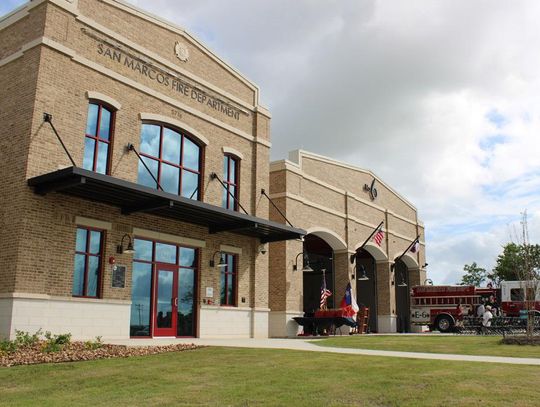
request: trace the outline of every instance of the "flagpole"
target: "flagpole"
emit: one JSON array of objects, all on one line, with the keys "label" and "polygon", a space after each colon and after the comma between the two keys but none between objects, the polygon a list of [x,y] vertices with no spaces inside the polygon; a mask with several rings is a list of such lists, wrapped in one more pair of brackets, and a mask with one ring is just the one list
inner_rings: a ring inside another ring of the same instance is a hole
[{"label": "flagpole", "polygon": [[[381,221],[379,225],[375,228],[369,236],[360,247],[355,250],[357,251],[363,248],[369,241],[374,235],[381,227],[384,223],[384,221]],[[355,255],[354,253],[352,256],[351,254],[351,263],[353,263],[353,259]]]},{"label": "flagpole", "polygon": [[407,248],[394,262],[394,264],[398,262],[413,246],[415,244],[420,241],[419,240],[420,235],[418,235]]}]

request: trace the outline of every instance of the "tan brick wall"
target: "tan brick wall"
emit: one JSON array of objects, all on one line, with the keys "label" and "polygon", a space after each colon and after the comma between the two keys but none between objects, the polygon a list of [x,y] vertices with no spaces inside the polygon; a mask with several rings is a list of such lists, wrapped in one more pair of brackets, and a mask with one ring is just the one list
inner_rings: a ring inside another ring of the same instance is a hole
[{"label": "tan brick wall", "polygon": [[[130,40],[158,54],[173,63],[178,64],[184,69],[194,74],[249,103],[254,103],[254,90],[241,81],[234,75],[224,69],[186,37],[154,24],[142,18],[125,12],[104,2],[96,0],[79,0],[79,8],[83,15],[90,17],[106,27],[119,33]],[[181,42],[189,48],[189,60],[182,64],[176,57],[173,51],[176,40]]]},{"label": "tan brick wall", "polygon": [[[369,195],[363,188],[365,184],[371,185],[373,178],[371,174],[361,172],[304,156],[302,159],[302,168],[305,173],[311,175],[320,180],[328,183],[338,188],[349,191],[359,197],[366,200],[370,200]],[[400,214],[409,218],[415,218],[415,210],[405,203],[392,191],[379,182],[376,182],[375,186],[377,190],[378,194],[375,204]]]},{"label": "tan brick wall", "polygon": [[[34,101],[36,89],[37,71],[40,54],[38,49],[32,49],[27,52],[24,58],[17,59],[0,67],[0,88],[3,92],[0,101],[0,156],[0,248],[0,293],[14,291],[16,271],[20,268],[18,262],[19,258],[26,255],[21,249],[19,242],[25,239],[20,235],[21,224],[25,207],[24,198],[27,188],[25,181],[25,175],[27,163],[28,147],[30,142],[32,118],[34,111]],[[26,22],[34,22],[34,19],[27,19]],[[4,29],[0,34],[4,34]]]},{"label": "tan brick wall", "polygon": [[[43,124],[43,112],[52,113],[54,124],[78,166],[82,166],[88,103],[87,91],[98,92],[119,102],[121,107],[116,116],[112,153],[111,176],[133,182],[137,181],[138,160],[134,153],[126,153],[125,146],[132,142],[139,149],[141,123],[139,113],[152,113],[179,120],[208,139],[210,144],[204,149],[203,189],[205,202],[221,206],[222,186],[209,178],[211,171],[223,176],[223,147],[232,147],[243,155],[240,167],[240,201],[250,214],[268,219],[268,203],[260,194],[260,188],[269,189],[269,147],[249,139],[269,140],[269,119],[264,115],[250,110],[237,121],[196,102],[159,88],[156,83],[112,61],[106,61],[97,54],[96,39],[88,35],[90,28],[62,8],[48,2],[30,10],[30,15],[0,33],[0,43],[7,44],[1,59],[41,32],[50,40],[76,54],[76,60],[55,48],[60,46],[36,46],[14,61],[0,67],[0,85],[11,97],[0,99],[0,117],[5,125],[2,129],[0,170],[4,175],[0,180],[2,223],[0,263],[0,292],[22,292],[71,297],[76,228],[75,217],[80,216],[113,223],[113,230],[106,232],[102,296],[109,299],[130,299],[132,255],[116,255],[116,247],[125,232],[135,227],[206,241],[206,247],[200,250],[199,299],[203,299],[205,287],[214,287],[214,301],[219,302],[219,268],[209,268],[209,261],[223,243],[241,248],[238,269],[238,305],[263,308],[268,307],[269,285],[268,268],[269,254],[259,254],[259,240],[232,233],[209,234],[206,228],[145,214],[121,215],[119,209],[58,194],[35,195],[26,184],[26,179],[71,165],[48,124]],[[175,64],[179,64],[173,51],[175,41],[182,39],[179,35],[96,0],[80,0],[79,5],[84,14]],[[184,41],[190,48],[190,60],[181,67],[248,103],[254,103],[254,90],[193,45]],[[128,267],[125,289],[111,289],[111,268],[106,261],[111,256]],[[95,69],[88,61],[92,61],[150,89],[150,94]],[[192,113],[167,100],[163,94],[197,111]],[[37,23],[46,16],[46,30]],[[207,92],[222,99],[221,92]],[[17,137],[17,143],[9,142],[10,137]]]},{"label": "tan brick wall", "polygon": [[2,29],[0,35],[2,39],[0,43],[0,60],[13,54],[20,50],[23,45],[42,36],[44,32],[44,25],[46,10],[46,5],[41,5],[32,10],[32,13],[14,23]]},{"label": "tan brick wall", "polygon": [[[300,165],[290,162],[277,162],[272,164],[270,178],[273,198],[286,213],[287,218],[296,226],[311,231],[323,230],[332,232],[347,246],[340,249],[353,253],[366,239],[380,222],[384,220],[385,237],[379,248],[373,245],[367,249],[377,260],[377,310],[379,316],[384,316],[388,322],[391,316],[395,316],[395,282],[391,267],[392,260],[401,255],[419,233],[421,243],[424,243],[424,229],[417,219],[416,210],[380,181],[375,183],[379,194],[375,201],[371,201],[363,189],[364,184],[371,184],[373,177],[368,173],[350,168],[315,157],[306,152],[300,152]],[[349,254],[339,251],[334,253],[335,281],[334,293],[336,304],[341,300],[352,269],[348,260]],[[288,304],[295,297],[302,305],[302,284],[296,284],[297,291],[287,291],[285,300]],[[417,268],[425,263],[425,248],[422,244],[419,254],[408,253]],[[270,258],[292,255],[285,246],[273,246]],[[277,291],[271,298],[271,309],[283,305],[283,294]],[[277,212],[270,210],[271,219],[279,219]],[[414,282],[421,278],[412,271]]]},{"label": "tan brick wall", "polygon": [[377,282],[377,309],[378,315],[395,315],[395,294],[393,280],[395,285],[393,273],[391,271],[390,263],[386,262],[376,262]]}]

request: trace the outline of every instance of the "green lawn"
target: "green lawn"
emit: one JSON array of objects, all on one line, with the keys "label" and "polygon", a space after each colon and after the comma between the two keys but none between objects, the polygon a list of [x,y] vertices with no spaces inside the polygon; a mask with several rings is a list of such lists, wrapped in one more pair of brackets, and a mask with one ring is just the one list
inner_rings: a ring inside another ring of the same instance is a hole
[{"label": "green lawn", "polygon": [[405,335],[385,336],[355,335],[357,336],[337,336],[326,339],[314,341],[315,344],[323,346],[399,351],[477,355],[521,357],[529,357],[540,358],[540,346],[500,345],[501,337],[497,336],[437,336],[433,335],[419,336],[409,336]]},{"label": "green lawn", "polygon": [[41,406],[166,406],[290,406],[461,406],[465,405],[498,406],[538,406],[538,389],[530,383],[540,383],[540,367],[374,357],[264,349],[204,348],[199,350],[142,357],[49,365],[21,366],[10,368],[0,368],[0,405]]}]

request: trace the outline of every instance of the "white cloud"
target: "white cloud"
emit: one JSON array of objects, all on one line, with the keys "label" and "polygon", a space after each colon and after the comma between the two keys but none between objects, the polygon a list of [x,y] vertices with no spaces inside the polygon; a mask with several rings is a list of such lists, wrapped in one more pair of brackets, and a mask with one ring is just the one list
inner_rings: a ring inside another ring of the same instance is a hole
[{"label": "white cloud", "polygon": [[[520,211],[529,208],[531,241],[539,241],[540,209],[540,55],[537,51],[540,35],[537,25],[540,3],[534,0],[511,2],[496,0],[434,2],[430,0],[411,2],[368,0],[311,0],[259,2],[244,0],[211,1],[207,0],[131,0],[137,5],[183,26],[226,60],[260,85],[262,98],[272,111],[273,159],[284,158],[287,151],[300,147],[372,170],[416,205],[426,226],[429,273],[436,282],[452,282],[458,279],[464,264],[474,262],[491,268],[502,244],[509,240],[508,222],[519,221]],[[489,120],[488,114],[495,111],[505,118],[504,127]],[[502,136],[491,145],[493,136]]]},{"label": "white cloud", "polygon": [[[373,170],[417,206],[427,229],[427,253],[431,278],[438,282],[455,282],[465,263],[476,262],[490,268],[503,243],[509,240],[508,223],[519,219],[519,213],[528,207],[536,240],[540,211],[540,159],[540,53],[536,52],[540,37],[536,19],[540,6],[536,1],[509,2],[497,1],[408,2],[382,1],[285,1],[259,2],[233,0],[217,3],[210,1],[137,0],[138,5],[175,21],[196,35],[227,60],[260,85],[262,96],[273,112],[273,158],[284,158],[288,150],[300,147]],[[488,113],[495,111],[505,118],[504,127],[489,120]],[[497,134],[498,143],[489,144]]]}]

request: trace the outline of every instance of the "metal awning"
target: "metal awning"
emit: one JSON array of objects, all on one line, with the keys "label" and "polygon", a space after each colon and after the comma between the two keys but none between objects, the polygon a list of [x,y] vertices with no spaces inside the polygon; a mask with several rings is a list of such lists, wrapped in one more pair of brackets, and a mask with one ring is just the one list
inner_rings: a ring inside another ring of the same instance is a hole
[{"label": "metal awning", "polygon": [[44,195],[51,192],[56,192],[114,206],[120,208],[122,214],[128,215],[132,213],[143,212],[163,217],[208,227],[209,233],[230,232],[260,238],[262,243],[287,240],[300,238],[306,234],[305,230],[295,228],[264,219],[230,210],[147,187],[123,180],[76,167],[70,167],[28,179],[28,185],[33,187],[35,194]]}]

